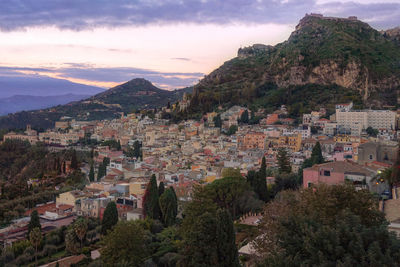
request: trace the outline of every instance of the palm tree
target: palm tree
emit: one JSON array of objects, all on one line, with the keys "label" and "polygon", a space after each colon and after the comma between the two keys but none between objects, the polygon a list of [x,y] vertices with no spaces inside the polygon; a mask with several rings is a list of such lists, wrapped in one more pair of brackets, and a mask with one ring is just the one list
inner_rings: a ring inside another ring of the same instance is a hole
[{"label": "palm tree", "polygon": [[80,247],[82,250],[82,243],[87,231],[88,227],[86,220],[82,218],[79,218],[74,224],[74,229],[75,233],[79,239],[80,241]]},{"label": "palm tree", "polygon": [[35,248],[35,264],[36,266],[37,258],[38,248],[42,240],[42,234],[39,228],[37,227],[31,231],[29,235],[29,239],[32,244]]}]

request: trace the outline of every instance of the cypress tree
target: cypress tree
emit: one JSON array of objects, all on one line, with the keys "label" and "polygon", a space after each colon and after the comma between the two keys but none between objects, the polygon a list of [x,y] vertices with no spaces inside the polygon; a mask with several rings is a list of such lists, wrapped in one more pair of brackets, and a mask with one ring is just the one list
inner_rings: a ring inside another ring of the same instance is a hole
[{"label": "cypress tree", "polygon": [[254,186],[253,188],[255,192],[256,192],[260,199],[266,202],[269,200],[269,196],[268,189],[266,183],[266,179],[262,171],[260,169],[260,171],[256,173],[255,178]]},{"label": "cypress tree", "polygon": [[103,215],[103,217],[101,225],[101,230],[102,234],[106,234],[108,230],[111,230],[115,224],[116,225],[118,222],[118,211],[115,202],[109,202],[107,205]]},{"label": "cypress tree", "polygon": [[120,140],[118,140],[117,149],[119,151],[122,149],[121,145]]},{"label": "cypress tree", "polygon": [[37,210],[33,210],[30,216],[30,221],[28,225],[28,237],[30,233],[34,228],[39,228],[40,231],[41,229],[41,227],[39,215]]},{"label": "cypress tree", "polygon": [[158,189],[159,195],[160,197],[165,191],[165,187],[163,182],[160,182]]},{"label": "cypress tree", "polygon": [[143,200],[143,208],[144,215],[153,219],[158,219],[160,218],[159,205],[159,200],[158,189],[157,185],[156,176],[153,174],[149,183],[147,186],[145,194]]},{"label": "cypress tree", "polygon": [[319,142],[316,142],[315,146],[313,148],[311,157],[312,165],[319,164],[323,163],[324,161],[324,157],[323,159],[321,147]]},{"label": "cypress tree", "polygon": [[89,177],[89,181],[92,182],[93,182],[95,177],[94,170],[93,162],[92,161],[90,168]]},{"label": "cypress tree", "polygon": [[289,173],[291,172],[291,168],[288,155],[286,150],[284,148],[280,148],[278,152],[277,158],[278,162],[278,167],[279,173]]},{"label": "cypress tree", "polygon": [[255,182],[256,178],[256,172],[254,170],[250,170],[247,175],[247,180],[251,187],[254,189]]},{"label": "cypress tree", "polygon": [[103,170],[103,166],[101,163],[98,167],[97,180],[100,181],[100,180],[104,175]]},{"label": "cypress tree", "polygon": [[260,176],[265,179],[267,175],[266,161],[265,156],[263,156],[261,166],[259,172],[260,172]]},{"label": "cypress tree", "polygon": [[216,234],[217,246],[218,262],[219,262],[218,266],[229,267],[236,267],[240,266],[238,258],[238,251],[235,242],[235,234],[233,222],[229,212],[225,209],[221,209],[217,211],[216,218]]},{"label": "cypress tree", "polygon": [[248,123],[249,121],[249,115],[248,110],[245,110],[241,115],[240,121],[243,123]]},{"label": "cypress tree", "polygon": [[175,208],[176,203],[174,195],[171,189],[169,188],[160,196],[159,200],[159,204],[161,213],[161,217],[163,224],[167,227],[173,225],[175,222],[176,216],[176,212],[175,214],[176,206]]},{"label": "cypress tree", "polygon": [[77,159],[76,150],[72,150],[71,166],[71,169],[76,170],[78,169],[78,163]]},{"label": "cypress tree", "polygon": [[175,211],[174,209],[175,217],[176,217],[178,213],[178,199],[175,191],[173,187],[171,185],[169,188],[171,191],[174,197],[174,205]]}]

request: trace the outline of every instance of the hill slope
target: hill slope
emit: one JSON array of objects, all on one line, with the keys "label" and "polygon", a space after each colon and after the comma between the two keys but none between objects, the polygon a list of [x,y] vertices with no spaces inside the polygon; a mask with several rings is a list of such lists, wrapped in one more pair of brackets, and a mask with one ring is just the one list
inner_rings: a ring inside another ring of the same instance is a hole
[{"label": "hill slope", "polygon": [[133,80],[117,86],[84,100],[73,102],[68,104],[40,110],[25,112],[27,111],[20,112],[6,116],[0,118],[0,129],[4,128],[8,129],[19,128],[24,128],[26,124],[30,124],[36,128],[50,128],[54,126],[54,122],[58,120],[63,116],[68,116],[80,120],[112,119],[120,116],[120,112],[131,112],[136,109],[151,108],[166,106],[168,102],[174,103],[181,98],[186,89],[171,91],[163,90],[156,87],[148,81],[144,79],[133,79]]},{"label": "hill slope", "polygon": [[367,24],[355,19],[328,18],[320,16],[306,15],[300,22],[288,40],[275,46],[256,45],[238,50],[238,57],[226,62],[220,67],[208,75],[195,86],[189,112],[194,113],[209,111],[213,109],[218,105],[228,105],[239,104],[263,106],[272,109],[282,104],[290,105],[291,113],[303,112],[319,106],[332,107],[334,102],[351,100],[360,106],[382,107],[384,105],[396,105],[400,84],[400,47],[388,36],[375,30]]}]

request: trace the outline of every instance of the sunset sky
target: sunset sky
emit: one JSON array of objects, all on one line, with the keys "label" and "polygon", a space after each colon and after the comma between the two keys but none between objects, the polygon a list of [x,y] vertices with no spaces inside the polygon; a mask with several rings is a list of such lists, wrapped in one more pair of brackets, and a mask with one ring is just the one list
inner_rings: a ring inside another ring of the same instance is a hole
[{"label": "sunset sky", "polygon": [[385,29],[400,26],[400,0],[366,0],[348,1],[312,0],[297,1],[291,0],[182,0],[178,1],[166,0],[129,1],[125,0],[8,0],[1,1],[0,16],[0,76],[6,77],[21,76],[33,77],[43,75],[106,88],[133,78],[144,77],[162,88],[171,89],[191,85],[227,60],[235,56],[238,48],[256,43],[275,44],[288,38],[298,21],[307,13],[313,12],[333,16],[346,16],[354,15],[377,29]]}]

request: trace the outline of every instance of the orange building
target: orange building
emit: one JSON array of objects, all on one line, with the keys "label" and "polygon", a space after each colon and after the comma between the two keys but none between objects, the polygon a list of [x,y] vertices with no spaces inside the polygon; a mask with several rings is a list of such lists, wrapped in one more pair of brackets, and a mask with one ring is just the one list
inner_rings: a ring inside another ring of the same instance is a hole
[{"label": "orange building", "polygon": [[266,121],[267,125],[271,125],[275,123],[279,120],[278,114],[273,113],[275,114],[270,114],[267,116],[267,120]]},{"label": "orange building", "polygon": [[248,133],[244,136],[243,141],[242,147],[245,149],[264,149],[266,144],[266,136],[264,133],[256,132],[251,132],[249,133]]}]

